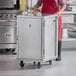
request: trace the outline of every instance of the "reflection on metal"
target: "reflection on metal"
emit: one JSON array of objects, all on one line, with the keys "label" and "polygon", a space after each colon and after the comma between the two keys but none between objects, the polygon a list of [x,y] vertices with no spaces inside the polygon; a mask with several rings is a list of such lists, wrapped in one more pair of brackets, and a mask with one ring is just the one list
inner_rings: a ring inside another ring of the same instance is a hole
[{"label": "reflection on metal", "polygon": [[0,0],[0,8],[13,8],[14,7],[13,2],[13,0]]}]

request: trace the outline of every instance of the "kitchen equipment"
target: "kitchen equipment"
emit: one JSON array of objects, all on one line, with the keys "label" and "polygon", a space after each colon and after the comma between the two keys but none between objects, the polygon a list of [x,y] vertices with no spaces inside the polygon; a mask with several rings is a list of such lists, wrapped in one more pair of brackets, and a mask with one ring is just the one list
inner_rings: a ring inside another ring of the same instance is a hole
[{"label": "kitchen equipment", "polygon": [[19,13],[19,11],[17,10],[8,10],[2,9],[4,10],[0,10],[0,49],[5,49],[6,51],[10,51],[13,53],[11,54],[16,54],[17,51],[15,50],[17,45],[17,16]]},{"label": "kitchen equipment", "polygon": [[57,28],[58,30],[57,22],[58,24],[57,20],[57,16],[56,15],[42,16],[25,15],[20,15],[17,17],[17,21],[18,35],[18,59],[20,62],[20,66],[23,67],[24,67],[24,61],[25,63],[30,62],[34,62],[34,65],[36,61],[37,63],[38,68],[40,68],[41,64],[41,63],[46,62],[48,61],[50,65],[52,61],[52,60],[56,59],[58,56],[57,57],[58,53],[58,49],[57,51],[58,47],[58,32]]},{"label": "kitchen equipment", "polygon": [[13,2],[13,0],[0,0],[0,8],[13,8],[14,7]]},{"label": "kitchen equipment", "polygon": [[16,47],[17,39],[17,26],[16,28],[17,23],[16,18],[16,14],[0,14],[0,48],[15,48]]},{"label": "kitchen equipment", "polygon": [[6,51],[10,51],[14,54],[17,52],[15,52],[17,41],[17,29],[16,24],[17,26],[17,20],[16,16],[21,13],[19,9],[19,0],[0,0],[0,49],[5,49]]}]

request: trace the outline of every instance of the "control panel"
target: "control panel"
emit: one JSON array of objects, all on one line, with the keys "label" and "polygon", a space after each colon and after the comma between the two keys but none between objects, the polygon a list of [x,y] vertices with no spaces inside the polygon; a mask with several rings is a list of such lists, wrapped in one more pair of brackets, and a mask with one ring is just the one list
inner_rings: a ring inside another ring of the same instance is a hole
[{"label": "control panel", "polygon": [[16,20],[17,18],[16,14],[0,14],[0,20]]}]

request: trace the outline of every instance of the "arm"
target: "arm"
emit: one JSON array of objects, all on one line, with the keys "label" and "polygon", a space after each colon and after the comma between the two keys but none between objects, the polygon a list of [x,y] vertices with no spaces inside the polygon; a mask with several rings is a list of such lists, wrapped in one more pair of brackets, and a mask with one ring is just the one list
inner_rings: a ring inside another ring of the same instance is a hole
[{"label": "arm", "polygon": [[34,5],[33,14],[36,15],[38,11],[40,11],[39,7],[42,5],[42,0],[38,0],[36,5]]},{"label": "arm", "polygon": [[58,5],[60,6],[60,10],[56,13],[59,15],[61,15],[64,10],[65,10],[66,6],[66,1],[64,0],[58,0]]},{"label": "arm", "polygon": [[65,10],[66,6],[67,5],[62,5],[64,6],[61,6],[60,10],[56,13],[59,15],[61,15],[64,10]]}]

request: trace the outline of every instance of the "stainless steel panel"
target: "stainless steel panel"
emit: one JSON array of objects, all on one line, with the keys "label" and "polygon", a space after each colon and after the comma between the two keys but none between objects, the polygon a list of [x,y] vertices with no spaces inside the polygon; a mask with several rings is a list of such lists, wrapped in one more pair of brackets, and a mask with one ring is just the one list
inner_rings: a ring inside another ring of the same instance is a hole
[{"label": "stainless steel panel", "polygon": [[13,0],[0,0],[0,8],[11,8],[12,7],[13,8],[14,7],[13,2]]},{"label": "stainless steel panel", "polygon": [[17,47],[17,43],[13,44],[15,43],[9,44],[5,43],[7,44],[3,43],[5,44],[0,44],[0,49],[9,48],[16,48]]},{"label": "stainless steel panel", "polygon": [[0,26],[0,43],[16,43],[16,37],[17,39],[16,31],[17,33],[16,29],[17,31],[16,27],[6,26]]},{"label": "stainless steel panel", "polygon": [[0,19],[0,26],[8,26],[6,25],[10,26],[15,27],[17,23],[18,22],[12,22],[4,21],[4,23],[2,19],[2,22]]},{"label": "stainless steel panel", "polygon": [[0,10],[0,14],[21,14],[21,11],[19,10]]},{"label": "stainless steel panel", "polygon": [[41,19],[39,19],[33,18],[33,19],[29,17],[30,18],[24,17],[20,18],[18,18],[18,30],[19,34],[18,32],[19,40],[19,45],[18,58],[32,59],[41,59]]},{"label": "stainless steel panel", "polygon": [[56,26],[57,28],[55,16],[46,16],[44,17],[45,21],[45,25],[44,32],[45,30],[44,37],[44,61],[52,60],[53,59],[56,57],[56,37],[55,39],[56,35]]},{"label": "stainless steel panel", "polygon": [[18,32],[18,59],[22,60],[20,59],[27,61],[25,62],[29,61],[29,62],[34,60],[37,61],[41,60],[41,62],[45,62],[46,61],[55,59],[57,57],[58,41],[58,30],[57,26],[58,28],[56,21],[57,23],[56,19],[57,19],[55,15],[51,16],[45,16],[41,17],[35,16],[25,16],[22,15],[18,16],[17,22]]}]

